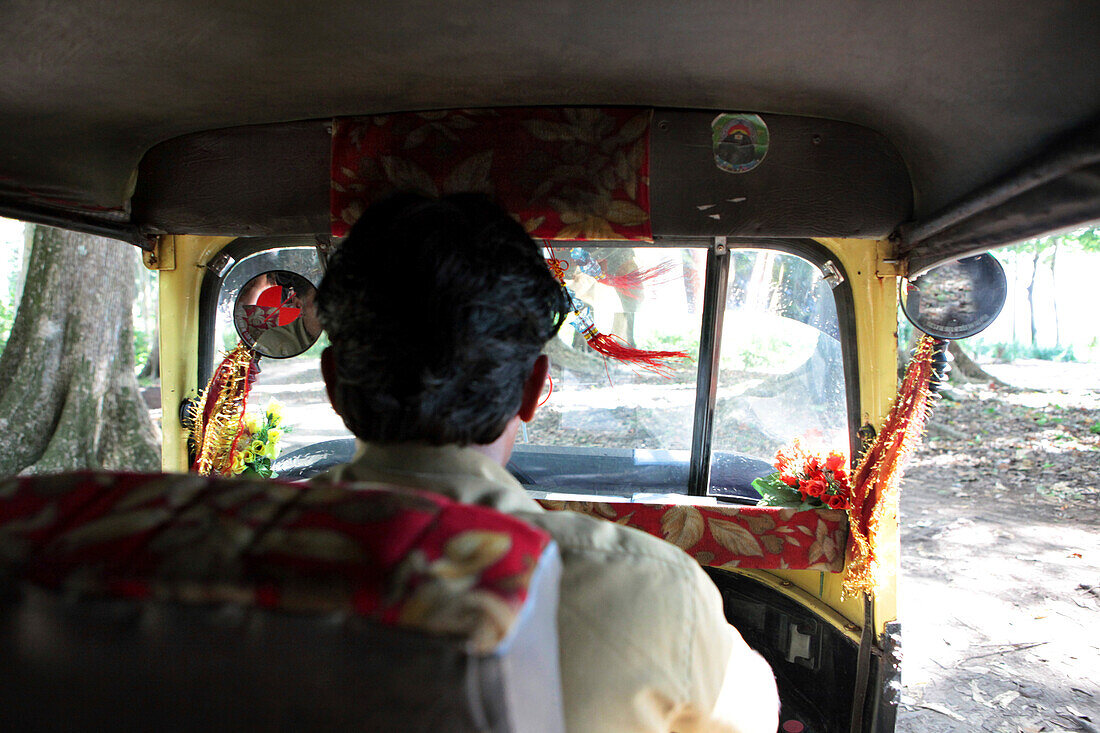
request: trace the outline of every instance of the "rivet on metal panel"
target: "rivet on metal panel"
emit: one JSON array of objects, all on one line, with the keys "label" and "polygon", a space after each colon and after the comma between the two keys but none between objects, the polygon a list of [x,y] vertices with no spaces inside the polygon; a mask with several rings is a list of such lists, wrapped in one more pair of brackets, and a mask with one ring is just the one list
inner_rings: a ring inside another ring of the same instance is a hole
[{"label": "rivet on metal panel", "polygon": [[714,245],[713,243],[714,250],[717,255],[722,255],[726,254],[728,250],[726,237],[722,236],[714,237]]}]

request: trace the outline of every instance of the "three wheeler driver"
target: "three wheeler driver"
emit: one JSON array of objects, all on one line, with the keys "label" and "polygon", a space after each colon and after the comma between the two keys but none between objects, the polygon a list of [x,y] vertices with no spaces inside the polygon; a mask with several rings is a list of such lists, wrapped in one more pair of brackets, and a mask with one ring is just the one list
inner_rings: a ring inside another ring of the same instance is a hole
[{"label": "three wheeler driver", "polygon": [[[488,194],[543,246],[545,264],[568,296],[569,323],[546,346],[552,392],[517,437],[508,472],[544,507],[632,527],[682,548],[720,591],[725,616],[770,664],[779,686],[781,731],[892,732],[899,695],[897,486],[905,457],[919,439],[943,340],[975,334],[997,315],[1006,285],[989,249],[1100,219],[1100,6],[1076,1],[669,3],[285,2],[258,10],[232,1],[102,2],[59,4],[11,2],[0,10],[0,215],[112,237],[139,248],[159,279],[163,475],[84,474],[0,481],[0,728],[355,728],[373,730],[558,730],[563,724],[557,645],[558,546],[541,530],[513,517],[427,493],[290,484],[352,460],[356,444],[323,395],[315,295],[333,249],[364,210],[395,192]],[[927,337],[899,383],[896,371],[898,304]],[[401,295],[413,308],[430,291]],[[611,657],[595,674],[616,675]]]}]

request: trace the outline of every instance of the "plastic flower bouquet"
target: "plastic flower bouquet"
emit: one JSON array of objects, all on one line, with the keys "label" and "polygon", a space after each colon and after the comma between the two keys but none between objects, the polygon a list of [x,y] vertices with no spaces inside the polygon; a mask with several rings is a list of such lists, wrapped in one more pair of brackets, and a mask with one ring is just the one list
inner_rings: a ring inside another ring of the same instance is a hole
[{"label": "plastic flower bouquet", "polygon": [[238,438],[232,460],[232,475],[252,475],[270,478],[277,476],[271,468],[280,451],[280,438],[291,429],[283,424],[283,405],[275,400],[269,402],[261,416],[254,414],[245,414],[241,432]]},{"label": "plastic flower bouquet", "polygon": [[847,457],[839,451],[818,452],[807,450],[796,439],[792,445],[777,450],[775,465],[777,472],[753,481],[752,485],[762,496],[757,504],[765,506],[796,506],[803,509],[828,507],[834,509],[847,509],[850,501],[850,489]]}]

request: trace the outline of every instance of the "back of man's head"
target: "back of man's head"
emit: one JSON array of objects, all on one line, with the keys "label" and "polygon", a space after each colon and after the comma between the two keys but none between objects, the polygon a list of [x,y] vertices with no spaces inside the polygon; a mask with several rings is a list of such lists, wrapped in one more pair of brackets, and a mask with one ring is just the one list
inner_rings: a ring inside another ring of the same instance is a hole
[{"label": "back of man's head", "polygon": [[331,258],[318,294],[319,316],[332,344],[332,369],[328,377],[330,393],[348,428],[360,439],[384,443],[416,441],[437,445],[492,444],[519,409],[524,383],[544,345],[559,329],[569,308],[563,289],[549,271],[536,244],[508,214],[480,195],[460,194],[437,200],[410,194],[401,194],[369,207]]}]

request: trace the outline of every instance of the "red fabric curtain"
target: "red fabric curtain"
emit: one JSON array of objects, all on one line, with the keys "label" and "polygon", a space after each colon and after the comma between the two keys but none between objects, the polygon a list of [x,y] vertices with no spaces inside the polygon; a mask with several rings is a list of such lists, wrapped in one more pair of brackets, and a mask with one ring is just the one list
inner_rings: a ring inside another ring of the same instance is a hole
[{"label": "red fabric curtain", "polygon": [[333,235],[344,236],[366,206],[395,191],[410,191],[436,196],[462,192],[479,192],[489,195],[517,218],[534,238],[566,240],[604,240],[615,239],[652,241],[648,185],[649,165],[649,133],[653,111],[633,108],[519,108],[499,110],[460,110],[335,119],[332,140],[331,219]]}]

